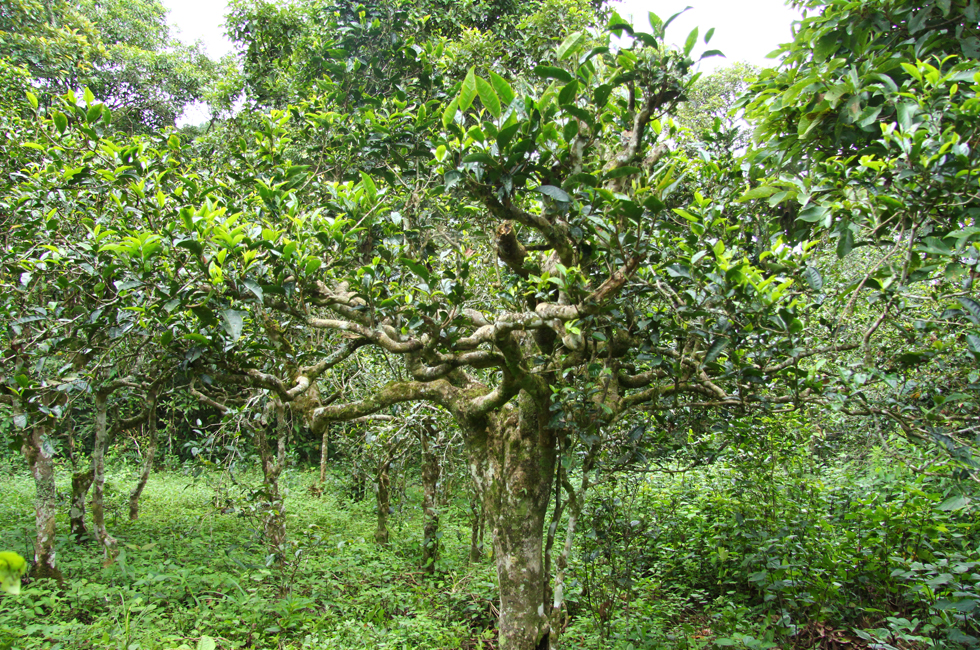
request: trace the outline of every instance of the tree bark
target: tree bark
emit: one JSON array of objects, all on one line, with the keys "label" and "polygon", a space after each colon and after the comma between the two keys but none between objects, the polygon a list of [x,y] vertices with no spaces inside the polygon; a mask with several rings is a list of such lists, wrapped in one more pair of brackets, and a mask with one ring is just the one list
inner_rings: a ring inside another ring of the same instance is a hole
[{"label": "tree bark", "polygon": [[496,567],[500,591],[499,646],[501,650],[548,650],[550,646],[550,626],[549,579],[543,563],[544,526],[553,483],[556,457],[555,433],[548,427],[549,407],[547,396],[535,398],[523,390],[518,397],[516,407],[509,405],[498,414],[488,417],[485,432],[470,430],[468,437],[473,475],[485,505],[485,514],[492,531]]},{"label": "tree bark", "polygon": [[147,395],[147,407],[148,415],[146,425],[149,439],[144,454],[144,461],[142,470],[136,485],[129,496],[129,519],[133,521],[139,519],[139,502],[153,468],[156,453],[158,445],[158,437],[156,411],[158,394],[155,386]]},{"label": "tree bark", "polygon": [[288,424],[284,406],[277,401],[274,406],[278,436],[277,445],[277,452],[274,457],[264,426],[260,423],[255,430],[255,440],[259,453],[263,472],[266,503],[263,504],[263,531],[271,552],[277,557],[280,563],[285,559],[283,546],[286,536],[284,502],[278,481],[284,466],[285,458],[285,446]]},{"label": "tree bark", "polygon": [[484,557],[484,540],[485,522],[483,502],[481,498],[475,491],[470,501],[471,547],[470,545],[469,561],[476,563],[482,561]]},{"label": "tree bark", "polygon": [[325,485],[328,454],[328,434],[329,428],[326,428],[322,435],[321,450],[320,469],[319,482],[321,486]]},{"label": "tree bark", "polygon": [[70,532],[76,543],[80,543],[88,534],[85,522],[86,508],[86,502],[93,480],[93,471],[91,467],[87,470],[75,472],[72,477],[72,497],[70,511]]},{"label": "tree bark", "polygon": [[105,522],[104,492],[105,478],[105,453],[108,442],[107,415],[107,407],[110,390],[95,392],[95,436],[92,457],[93,479],[92,514],[93,526],[97,541],[103,549],[105,565],[109,565],[114,561],[118,551],[117,546],[117,541],[108,533]]},{"label": "tree bark", "polygon": [[36,533],[33,575],[39,578],[53,578],[61,580],[63,576],[56,565],[55,535],[56,531],[56,489],[53,458],[53,450],[47,438],[46,426],[39,423],[33,425],[24,433],[22,441],[22,451],[27,461],[35,482],[35,513]]},{"label": "tree bark", "polygon": [[421,424],[420,435],[422,450],[423,517],[423,540],[422,569],[432,575],[435,571],[435,564],[438,559],[439,551],[438,531],[439,525],[439,516],[436,504],[438,483],[441,475],[441,468],[435,442],[436,435],[435,428],[430,420],[426,420]]},{"label": "tree bark", "polygon": [[377,488],[377,527],[375,533],[375,540],[377,544],[384,546],[389,545],[389,533],[387,525],[388,517],[390,510],[390,474],[389,472],[392,459],[387,456],[378,465],[376,482]]}]

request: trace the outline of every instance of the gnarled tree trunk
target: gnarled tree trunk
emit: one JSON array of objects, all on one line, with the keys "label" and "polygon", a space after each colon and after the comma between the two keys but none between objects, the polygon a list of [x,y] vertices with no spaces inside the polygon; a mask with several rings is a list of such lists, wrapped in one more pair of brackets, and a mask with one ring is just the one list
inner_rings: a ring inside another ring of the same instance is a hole
[{"label": "gnarled tree trunk", "polygon": [[544,526],[554,478],[556,455],[555,434],[548,426],[549,412],[547,398],[534,398],[522,390],[515,407],[508,404],[501,413],[486,417],[483,432],[469,425],[467,434],[473,477],[484,500],[485,514],[492,532],[500,595],[499,641],[501,650],[547,650],[550,646],[550,585],[543,559]]},{"label": "gnarled tree trunk", "polygon": [[33,575],[37,577],[62,579],[62,575],[56,564],[55,536],[56,530],[56,489],[53,458],[54,452],[47,438],[47,431],[43,424],[38,423],[25,430],[22,441],[22,449],[35,482],[35,511],[36,533]]}]

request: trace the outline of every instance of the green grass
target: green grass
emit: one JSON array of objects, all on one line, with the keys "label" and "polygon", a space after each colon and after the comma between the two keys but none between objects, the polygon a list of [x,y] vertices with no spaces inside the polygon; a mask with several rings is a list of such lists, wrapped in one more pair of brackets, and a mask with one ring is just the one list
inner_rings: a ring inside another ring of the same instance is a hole
[{"label": "green grass", "polygon": [[[277,567],[267,556],[256,525],[236,487],[220,483],[221,475],[203,475],[197,480],[173,471],[154,474],[144,494],[140,520],[129,523],[124,503],[135,478],[127,471],[110,471],[107,478],[107,522],[122,551],[118,562],[105,569],[96,543],[77,545],[67,537],[67,517],[59,520],[58,563],[66,578],[62,586],[48,581],[28,583],[20,596],[0,598],[0,650],[38,648],[152,650],[195,646],[202,635],[213,637],[220,648],[474,648],[493,635],[492,602],[496,592],[490,561],[477,565],[467,564],[469,532],[462,517],[452,517],[452,507],[442,517],[443,560],[435,577],[418,571],[422,526],[417,496],[412,492],[391,519],[393,545],[382,550],[373,543],[373,498],[354,503],[344,498],[336,479],[319,498],[307,491],[317,478],[314,473],[291,471],[284,476],[291,551],[284,568]],[[0,502],[0,547],[30,556],[29,538],[33,527],[33,483],[20,471],[2,477],[3,498]],[[68,473],[60,472],[59,485],[67,514]],[[254,486],[259,478],[247,475],[244,480]],[[220,508],[215,505],[215,493],[222,494]]]}]

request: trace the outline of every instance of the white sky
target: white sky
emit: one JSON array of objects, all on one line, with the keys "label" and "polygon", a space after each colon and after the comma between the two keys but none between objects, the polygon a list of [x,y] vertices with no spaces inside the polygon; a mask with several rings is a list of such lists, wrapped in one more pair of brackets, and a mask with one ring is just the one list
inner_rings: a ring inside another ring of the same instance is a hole
[{"label": "white sky", "polygon": [[[701,69],[707,71],[739,61],[744,61],[761,67],[773,65],[775,61],[764,58],[781,44],[791,40],[790,24],[800,17],[799,13],[784,5],[782,0],[623,0],[611,6],[641,31],[649,31],[648,12],[653,10],[663,21],[689,5],[694,7],[673,22],[667,30],[667,40],[682,46],[692,28],[699,27],[699,38],[695,56],[706,49],[720,49],[727,58],[712,57],[701,63]],[[231,51],[231,44],[224,35],[225,0],[162,0],[170,11],[169,22],[176,27],[178,36],[185,42],[202,41],[211,57],[217,59]],[[208,116],[203,107],[192,107],[178,123],[202,123]],[[702,38],[711,27],[716,28],[712,39],[706,47]]]},{"label": "white sky", "polygon": [[[776,60],[764,58],[781,44],[792,40],[791,23],[801,17],[800,13],[784,5],[784,0],[623,0],[610,5],[624,18],[630,20],[638,31],[650,31],[648,14],[651,10],[663,21],[689,6],[693,7],[673,21],[665,33],[669,42],[682,46],[693,27],[699,27],[698,45],[694,53],[696,59],[700,52],[709,49],[721,50],[726,58],[712,57],[703,61],[700,69],[707,71],[741,61],[764,67],[775,65]],[[703,37],[712,26],[716,29],[709,44],[705,46]]]}]

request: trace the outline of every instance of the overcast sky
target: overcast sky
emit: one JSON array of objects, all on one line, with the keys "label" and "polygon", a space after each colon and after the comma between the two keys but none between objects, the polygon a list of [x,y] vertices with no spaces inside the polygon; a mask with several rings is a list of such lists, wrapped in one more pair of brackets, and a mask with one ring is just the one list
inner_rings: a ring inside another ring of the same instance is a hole
[{"label": "overcast sky", "polygon": [[[638,30],[649,30],[648,12],[654,11],[663,21],[690,4],[692,8],[672,23],[667,33],[668,41],[683,45],[688,34],[695,26],[699,27],[699,44],[695,54],[706,49],[720,49],[727,56],[707,59],[702,63],[702,69],[706,71],[738,61],[743,61],[760,66],[774,65],[774,61],[764,58],[780,44],[791,40],[790,23],[800,15],[783,4],[783,0],[752,0],[739,2],[731,0],[623,0],[612,5],[624,18],[631,19]],[[211,57],[216,59],[231,51],[231,45],[224,35],[223,22],[227,4],[225,0],[163,0],[164,5],[170,10],[170,23],[176,26],[179,36],[184,42],[202,41]],[[197,123],[207,118],[205,111],[192,109],[193,113],[185,116],[181,123]],[[707,48],[703,42],[703,35],[713,26],[716,32]]]}]

